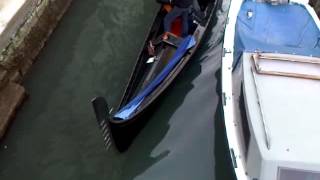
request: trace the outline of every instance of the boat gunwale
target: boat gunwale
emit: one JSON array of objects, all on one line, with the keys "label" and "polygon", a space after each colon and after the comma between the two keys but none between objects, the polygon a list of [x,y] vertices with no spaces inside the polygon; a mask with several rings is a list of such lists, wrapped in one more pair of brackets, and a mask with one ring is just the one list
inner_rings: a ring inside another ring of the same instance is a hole
[{"label": "boat gunwale", "polygon": [[223,103],[222,107],[223,111],[223,115],[227,139],[227,143],[230,157],[233,157],[232,162],[236,163],[231,163],[235,175],[237,179],[244,180],[248,180],[250,179],[247,175],[244,167],[243,160],[239,159],[243,153],[241,148],[239,148],[240,143],[235,133],[237,127],[234,123],[234,102],[232,94],[232,76],[233,68],[232,70],[233,62],[234,44],[235,30],[237,18],[244,0],[238,1],[230,0],[227,19],[226,18],[225,32],[223,40],[223,54],[221,68],[221,82],[222,86],[221,93],[222,94],[221,98]]},{"label": "boat gunwale", "polygon": [[141,63],[142,59],[143,60],[142,56],[148,39],[151,34],[151,32],[153,28],[156,24],[156,20],[160,14],[162,10],[162,7],[161,4],[158,11],[153,18],[152,25],[148,27],[148,32],[144,39],[143,44],[140,49],[139,54],[131,71],[130,76],[130,77],[125,88],[125,92],[123,94],[120,102],[117,106],[117,111],[120,110],[124,103],[126,98],[127,98],[128,94],[130,91],[130,86],[132,86],[133,85],[136,78],[136,76],[138,73],[136,71],[141,68],[137,68],[144,62]]}]

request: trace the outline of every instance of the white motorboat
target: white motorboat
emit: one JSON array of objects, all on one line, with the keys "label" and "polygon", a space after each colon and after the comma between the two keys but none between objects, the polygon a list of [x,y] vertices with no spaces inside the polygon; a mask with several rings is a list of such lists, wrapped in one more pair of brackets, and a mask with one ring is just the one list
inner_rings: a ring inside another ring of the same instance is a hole
[{"label": "white motorboat", "polygon": [[240,180],[320,180],[320,110],[319,106],[320,100],[320,22],[313,8],[309,6],[307,0],[297,0],[293,1],[281,0],[231,0],[224,40],[224,55],[222,61],[222,96],[225,125],[231,159],[236,177]]}]

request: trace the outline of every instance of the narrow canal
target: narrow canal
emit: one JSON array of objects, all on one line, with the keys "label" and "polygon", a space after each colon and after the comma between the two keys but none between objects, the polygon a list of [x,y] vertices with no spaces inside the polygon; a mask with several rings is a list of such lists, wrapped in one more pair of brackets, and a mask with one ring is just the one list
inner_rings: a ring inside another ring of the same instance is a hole
[{"label": "narrow canal", "polygon": [[145,0],[84,0],[74,2],[38,59],[25,81],[25,85],[30,96],[16,117],[0,147],[0,180],[19,180],[23,179],[38,180],[87,180],[91,179],[122,180],[134,179],[139,180],[173,179],[178,180],[195,179],[232,180],[232,174],[228,166],[229,162],[226,150],[226,142],[221,115],[219,91],[219,82],[223,35],[229,1],[219,1],[205,39],[196,55],[178,77],[174,83],[166,92],[149,122],[126,153],[120,154],[113,148],[106,150],[96,123],[90,103],[91,98],[98,95],[105,96],[108,100],[110,105],[114,106],[119,102],[139,50],[154,16],[159,6],[155,1]]}]

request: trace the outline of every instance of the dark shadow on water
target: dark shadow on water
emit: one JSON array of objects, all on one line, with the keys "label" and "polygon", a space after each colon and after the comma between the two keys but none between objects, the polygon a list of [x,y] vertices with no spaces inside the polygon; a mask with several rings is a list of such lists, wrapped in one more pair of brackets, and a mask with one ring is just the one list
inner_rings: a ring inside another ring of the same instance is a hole
[{"label": "dark shadow on water", "polygon": [[[215,180],[236,180],[236,177],[231,163],[232,163],[230,155],[225,128],[223,111],[222,106],[221,90],[222,86],[221,81],[221,64],[220,67],[216,70],[215,74],[215,78],[217,82],[215,89],[218,96],[217,100],[218,104],[214,116],[214,130],[215,134],[214,137],[214,141],[215,169],[214,167],[215,175]],[[218,20],[220,17],[218,24],[219,27],[216,33],[221,34],[214,40],[218,41],[216,49],[220,49],[219,58],[222,61],[223,41],[225,28],[227,20],[227,14],[229,9],[230,1],[221,1],[217,2],[219,7],[216,16]],[[210,35],[214,37],[214,34]]]},{"label": "dark shadow on water", "polygon": [[[215,145],[215,153],[216,167],[215,165],[216,179],[219,180],[236,180],[229,151],[229,150],[226,133],[225,129],[224,118],[222,107],[222,102],[221,97],[220,95],[219,97],[219,101],[217,109],[215,113]],[[218,80],[219,78],[219,82],[216,88],[217,94],[221,95],[221,69],[218,70],[215,75]]]}]

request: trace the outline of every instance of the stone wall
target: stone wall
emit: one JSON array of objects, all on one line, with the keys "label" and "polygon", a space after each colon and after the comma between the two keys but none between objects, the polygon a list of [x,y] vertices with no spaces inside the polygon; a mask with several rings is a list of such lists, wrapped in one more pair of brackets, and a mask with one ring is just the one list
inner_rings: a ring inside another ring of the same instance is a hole
[{"label": "stone wall", "polygon": [[70,5],[72,0],[27,0],[17,12],[0,37],[1,42],[0,45],[1,50],[0,51],[0,139],[4,134],[6,129],[10,121],[14,116],[15,112],[22,102],[25,96],[25,90],[21,83],[25,74],[26,74],[34,62],[36,57],[42,48],[60,19]]},{"label": "stone wall", "polygon": [[309,2],[311,6],[313,6],[319,18],[320,18],[320,0],[310,0]]}]

